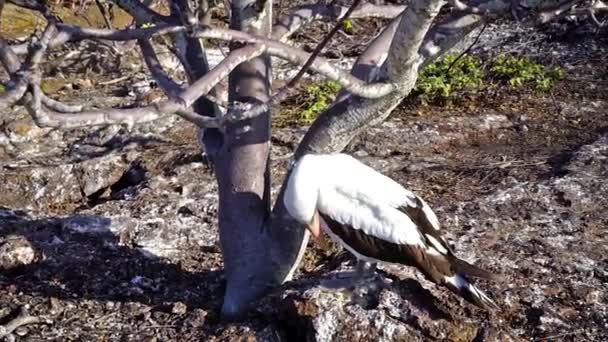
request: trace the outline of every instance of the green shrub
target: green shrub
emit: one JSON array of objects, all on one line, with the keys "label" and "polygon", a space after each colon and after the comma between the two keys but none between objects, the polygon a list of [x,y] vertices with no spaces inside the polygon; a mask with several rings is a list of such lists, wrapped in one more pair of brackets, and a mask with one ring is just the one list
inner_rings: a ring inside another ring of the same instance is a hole
[{"label": "green shrub", "polygon": [[517,88],[526,85],[534,85],[535,89],[541,91],[547,91],[553,87],[556,81],[562,78],[565,74],[562,68],[557,68],[549,69],[540,64],[534,62],[528,58],[523,57],[501,56],[494,61],[490,71],[493,76],[498,79],[506,80],[510,86]]},{"label": "green shrub", "polygon": [[466,55],[457,60],[458,55],[448,54],[441,60],[431,63],[420,72],[415,91],[420,94],[425,101],[440,96],[448,99],[457,92],[465,90],[470,91],[479,89],[483,85],[496,81],[506,81],[511,87],[516,88],[523,86],[532,86],[539,91],[549,91],[559,79],[563,78],[565,72],[559,67],[550,69],[525,57],[503,56],[498,58],[490,63],[489,72],[485,71],[482,62],[478,57]]},{"label": "green shrub", "polygon": [[472,56],[465,55],[456,61],[457,55],[449,54],[439,61],[431,63],[421,71],[416,88],[416,91],[422,94],[426,97],[442,96],[447,97],[451,96],[455,91],[476,89],[482,84],[485,74],[481,66],[481,62],[479,58]]},{"label": "green shrub", "polygon": [[3,84],[1,82],[0,85],[0,93],[4,93],[5,92],[5,88]]},{"label": "green shrub", "polygon": [[352,34],[353,32],[353,23],[351,19],[346,19],[343,24],[343,31],[349,34]]},{"label": "green shrub", "polygon": [[306,88],[306,96],[309,100],[310,104],[307,109],[302,112],[300,118],[303,122],[308,124],[315,120],[318,115],[332,102],[341,87],[337,82],[331,81],[325,81],[325,82],[313,84]]}]

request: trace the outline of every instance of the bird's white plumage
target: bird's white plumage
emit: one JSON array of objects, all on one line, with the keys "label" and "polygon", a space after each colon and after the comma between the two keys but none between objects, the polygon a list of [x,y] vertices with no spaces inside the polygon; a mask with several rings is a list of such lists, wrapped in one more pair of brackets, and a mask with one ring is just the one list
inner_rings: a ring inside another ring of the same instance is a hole
[{"label": "bird's white plumage", "polygon": [[[424,246],[423,238],[415,223],[405,214],[396,208],[403,207],[415,207],[417,198],[412,192],[405,189],[401,185],[346,154],[334,154],[332,155],[305,155],[296,165],[290,178],[285,198],[285,203],[290,213],[301,220],[314,212],[311,208],[311,202],[321,212],[344,224],[386,241],[401,244]],[[438,220],[428,205],[422,201],[423,211],[435,229],[439,229]],[[311,199],[313,191],[317,198]]]}]

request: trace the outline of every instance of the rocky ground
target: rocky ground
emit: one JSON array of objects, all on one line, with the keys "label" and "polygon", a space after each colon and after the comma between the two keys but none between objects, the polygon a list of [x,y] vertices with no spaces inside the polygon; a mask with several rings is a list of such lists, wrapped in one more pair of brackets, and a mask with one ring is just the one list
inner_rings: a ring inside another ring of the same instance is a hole
[{"label": "rocky ground", "polygon": [[[24,313],[43,318],[40,323],[17,328],[7,340],[178,340],[345,341],[438,340],[461,341],[532,340],[603,341],[608,339],[608,233],[608,184],[608,82],[605,58],[608,47],[605,31],[599,33],[561,30],[562,34],[529,35],[530,31],[496,24],[485,31],[476,53],[489,55],[516,50],[565,67],[568,73],[550,94],[492,88],[440,107],[407,100],[386,122],[368,130],[348,147],[348,152],[423,196],[435,209],[458,255],[505,278],[501,283],[479,282],[480,287],[492,293],[503,310],[489,314],[473,308],[443,289],[435,287],[410,268],[383,267],[381,273],[391,285],[355,299],[346,289],[325,289],[319,282],[352,267],[352,257],[343,251],[323,251],[311,243],[297,278],[268,296],[240,323],[221,322],[219,315],[224,286],[216,220],[217,186],[197,143],[193,126],[171,118],[129,129],[124,127],[63,131],[36,128],[22,108],[0,115],[0,325]],[[92,105],[121,105],[142,99],[120,84],[98,85],[117,78],[122,71],[100,76],[96,88],[81,82],[76,74],[55,96],[87,101]],[[307,127],[285,127],[274,130],[272,171],[275,192],[285,172],[287,161]]]}]

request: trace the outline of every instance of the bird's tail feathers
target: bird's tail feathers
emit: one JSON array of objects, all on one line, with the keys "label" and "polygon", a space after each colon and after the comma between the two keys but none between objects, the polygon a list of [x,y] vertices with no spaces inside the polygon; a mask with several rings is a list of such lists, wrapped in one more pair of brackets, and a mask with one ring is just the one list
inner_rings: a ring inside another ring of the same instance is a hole
[{"label": "bird's tail feathers", "polygon": [[456,274],[449,277],[445,276],[445,283],[446,287],[456,294],[459,295],[469,302],[479,307],[489,311],[499,310],[498,305],[482,291],[472,284],[468,280],[463,274]]}]

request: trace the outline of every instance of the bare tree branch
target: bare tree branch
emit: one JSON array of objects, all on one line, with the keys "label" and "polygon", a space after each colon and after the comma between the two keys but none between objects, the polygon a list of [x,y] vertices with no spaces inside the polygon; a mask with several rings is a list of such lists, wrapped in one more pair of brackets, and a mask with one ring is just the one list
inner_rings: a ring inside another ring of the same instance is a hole
[{"label": "bare tree branch", "polygon": [[53,99],[41,92],[40,96],[41,98],[41,103],[45,106],[52,110],[62,113],[77,113],[82,111],[84,107],[83,105],[72,105],[61,102]]},{"label": "bare tree branch", "polygon": [[12,74],[18,71],[20,67],[20,63],[18,58],[10,47],[4,39],[0,38],[0,62],[8,73]]},{"label": "bare tree branch", "polygon": [[11,107],[23,97],[27,90],[28,84],[27,80],[23,77],[19,77],[13,86],[9,88],[4,92],[0,94],[0,111],[4,111],[6,109]]},{"label": "bare tree branch", "polygon": [[104,4],[99,0],[95,0],[96,5],[100,12],[104,20],[104,22],[107,28],[109,29],[113,29],[113,26],[111,21],[109,17],[109,14]]},{"label": "bare tree branch", "polygon": [[[277,41],[234,30],[204,27],[193,32],[193,36],[197,38],[206,38],[217,39],[235,42],[260,44],[266,53],[299,64],[303,64],[311,60],[310,68],[332,80],[336,81],[351,93],[368,98],[376,98],[384,96],[394,90],[394,85],[381,83],[375,84],[368,84],[333,66],[330,62],[323,58],[310,59],[311,54]],[[134,29],[116,30],[81,28],[69,25],[59,25],[61,39],[53,39],[51,47],[59,45],[70,40],[93,39],[120,40],[145,39],[155,35],[183,32],[186,28],[175,26],[162,26],[144,29]]]},{"label": "bare tree branch", "polygon": [[[217,66],[187,89],[172,99],[153,105],[139,108],[125,109],[104,109],[87,111],[71,114],[66,114],[45,110],[42,105],[40,86],[34,86],[34,100],[29,108],[30,113],[38,125],[49,127],[62,127],[69,128],[89,126],[116,124],[123,124],[132,125],[155,120],[167,114],[175,113],[201,127],[218,127],[218,121],[213,118],[205,118],[188,110],[195,100],[208,92],[222,79],[241,63],[248,60],[253,56],[261,54],[263,50],[256,46],[247,46],[229,55]],[[232,121],[229,117],[222,121]]]},{"label": "bare tree branch", "polygon": [[158,119],[166,114],[153,105],[144,107],[128,109],[111,109],[84,111],[76,113],[61,113],[45,109],[42,105],[41,95],[42,93],[38,85],[34,85],[32,91],[32,98],[27,108],[34,121],[41,127],[59,127],[68,129],[71,128],[116,124],[125,124],[130,127],[135,124],[147,122]]},{"label": "bare tree branch", "polygon": [[[147,28],[131,28],[119,30],[113,29],[105,29],[87,28],[73,25],[63,24],[57,24],[58,33],[49,43],[49,48],[53,49],[63,45],[68,42],[73,41],[78,41],[88,39],[116,41],[127,41],[139,39],[148,39],[154,36],[186,31],[183,26],[174,26],[162,23],[153,27]],[[27,53],[27,44],[10,45],[10,47],[14,53],[19,55]]]},{"label": "bare tree branch", "polygon": [[[273,40],[234,30],[220,29],[207,27],[195,32],[194,36],[202,38],[212,38],[234,42],[253,43],[263,45],[265,53],[281,58],[293,63],[304,64],[312,55],[301,50]],[[328,61],[324,58],[318,57],[310,64],[310,69],[321,74],[326,77],[335,81],[352,93],[367,98],[379,98],[393,91],[396,87],[392,84],[380,83],[368,84],[335,67]]]}]

